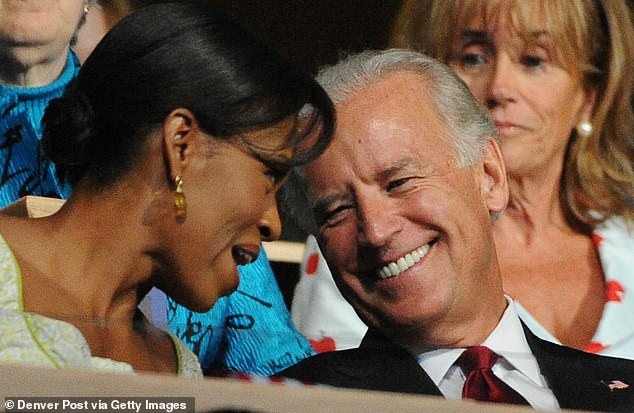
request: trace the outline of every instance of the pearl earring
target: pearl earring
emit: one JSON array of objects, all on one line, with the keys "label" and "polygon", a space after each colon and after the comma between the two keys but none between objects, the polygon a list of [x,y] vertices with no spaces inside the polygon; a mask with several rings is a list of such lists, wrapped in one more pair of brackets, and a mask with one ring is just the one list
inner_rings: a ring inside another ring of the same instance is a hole
[{"label": "pearl earring", "polygon": [[592,135],[593,130],[593,126],[591,122],[585,121],[581,121],[576,127],[577,134],[583,138],[587,138]]}]

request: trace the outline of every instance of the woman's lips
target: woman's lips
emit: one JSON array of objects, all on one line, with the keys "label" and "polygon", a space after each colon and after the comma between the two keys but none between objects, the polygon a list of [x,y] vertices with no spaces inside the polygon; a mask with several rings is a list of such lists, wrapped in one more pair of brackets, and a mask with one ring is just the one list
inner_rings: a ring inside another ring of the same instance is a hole
[{"label": "woman's lips", "polygon": [[495,125],[499,133],[504,134],[515,133],[521,130],[522,128],[521,126],[510,122],[500,121],[495,121]]},{"label": "woman's lips", "polygon": [[241,244],[232,247],[232,254],[233,258],[237,265],[245,265],[251,263],[256,260],[260,252],[260,246],[252,244]]}]

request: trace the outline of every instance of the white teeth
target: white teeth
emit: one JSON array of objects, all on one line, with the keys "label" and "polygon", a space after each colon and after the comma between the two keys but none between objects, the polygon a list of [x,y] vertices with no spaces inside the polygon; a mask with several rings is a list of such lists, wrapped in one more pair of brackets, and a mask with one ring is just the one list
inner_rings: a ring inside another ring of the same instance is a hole
[{"label": "white teeth", "polygon": [[245,260],[245,264],[242,265],[244,265],[252,263],[253,261],[254,260],[252,255],[245,252],[241,250],[238,250],[238,255]]},{"label": "white teeth", "polygon": [[404,257],[402,257],[398,259],[396,263],[397,263],[398,268],[400,271],[401,272],[406,270],[409,266],[406,262]]},{"label": "white teeth", "polygon": [[394,262],[389,263],[388,265],[381,268],[376,272],[380,279],[386,279],[400,274],[410,268],[419,261],[426,255],[430,248],[430,244],[426,244],[405,255]]},{"label": "white teeth", "polygon": [[393,262],[387,266],[392,276],[399,274],[401,272],[398,268],[397,264]]},{"label": "white teeth", "polygon": [[422,258],[422,257],[418,251],[416,250],[415,250],[410,253],[410,255],[413,259],[415,263],[416,262]]}]

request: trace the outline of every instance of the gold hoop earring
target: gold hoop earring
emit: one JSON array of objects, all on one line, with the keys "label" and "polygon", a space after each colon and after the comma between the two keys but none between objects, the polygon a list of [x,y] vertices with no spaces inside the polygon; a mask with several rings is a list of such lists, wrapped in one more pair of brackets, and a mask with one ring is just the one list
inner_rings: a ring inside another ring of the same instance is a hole
[{"label": "gold hoop earring", "polygon": [[183,182],[182,177],[179,175],[174,178],[175,187],[175,197],[176,217],[179,219],[183,219],[186,215],[187,204],[185,196],[183,189]]}]

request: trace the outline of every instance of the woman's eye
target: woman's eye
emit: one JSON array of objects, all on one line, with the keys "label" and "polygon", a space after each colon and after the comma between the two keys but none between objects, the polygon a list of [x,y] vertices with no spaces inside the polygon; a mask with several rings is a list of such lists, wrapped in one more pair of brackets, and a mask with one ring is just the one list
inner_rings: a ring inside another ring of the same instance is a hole
[{"label": "woman's eye", "polygon": [[285,179],[288,174],[288,170],[278,170],[270,169],[265,172],[265,174],[269,180],[270,180],[273,185],[278,185]]},{"label": "woman's eye", "polygon": [[541,66],[545,61],[542,57],[533,55],[526,55],[521,58],[521,63],[525,66],[529,68],[537,68]]},{"label": "woman's eye", "polygon": [[488,60],[485,55],[481,54],[473,53],[465,53],[459,57],[459,64],[464,67],[473,67],[480,66],[486,64]]}]

